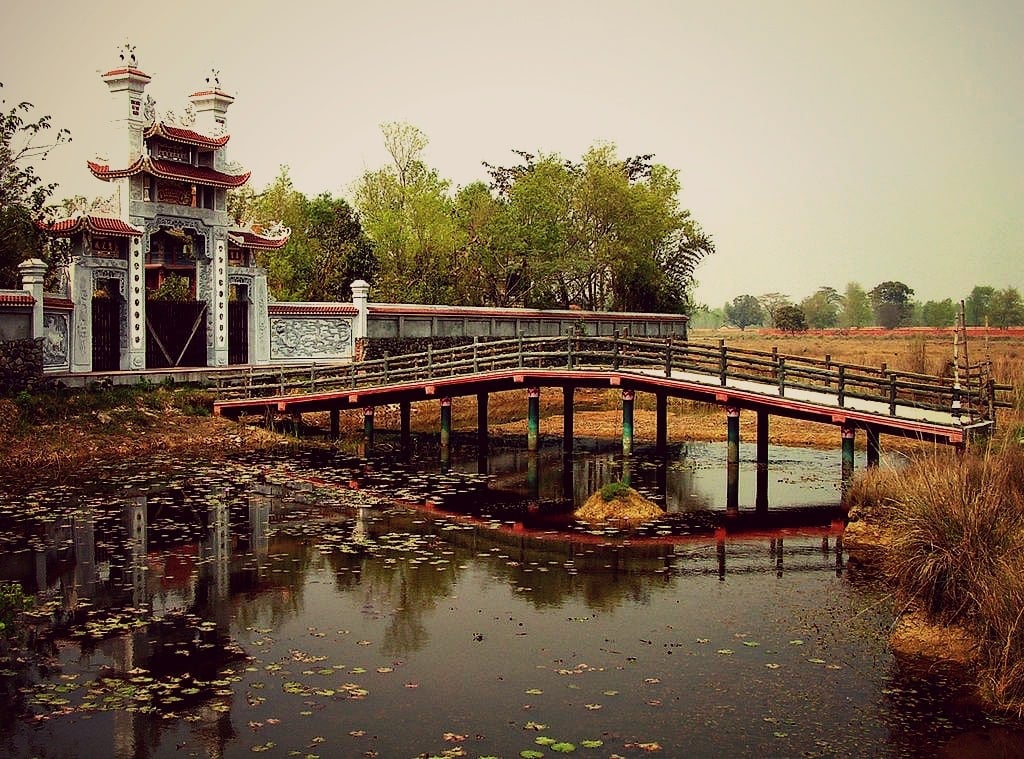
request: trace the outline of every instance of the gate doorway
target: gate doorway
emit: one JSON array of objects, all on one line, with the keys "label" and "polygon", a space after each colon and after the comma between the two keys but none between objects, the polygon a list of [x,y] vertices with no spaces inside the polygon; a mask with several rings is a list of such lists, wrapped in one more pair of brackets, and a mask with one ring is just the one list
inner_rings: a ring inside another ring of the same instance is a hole
[{"label": "gate doorway", "polygon": [[207,367],[206,325],[207,319],[207,307],[204,301],[169,301],[149,300],[146,305],[146,325],[147,329],[146,358],[146,368]]},{"label": "gate doorway", "polygon": [[92,302],[92,371],[118,371],[120,367],[121,307],[120,298],[103,288],[102,294],[94,295]]},{"label": "gate doorway", "polygon": [[246,288],[240,287],[232,288],[234,297],[228,302],[228,364],[248,364],[248,356],[249,336],[248,332],[249,312],[249,305]]}]

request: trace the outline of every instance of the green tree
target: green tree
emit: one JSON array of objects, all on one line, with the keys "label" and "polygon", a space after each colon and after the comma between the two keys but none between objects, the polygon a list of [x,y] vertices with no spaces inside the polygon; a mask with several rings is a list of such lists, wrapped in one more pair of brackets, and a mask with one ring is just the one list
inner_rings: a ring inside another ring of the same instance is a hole
[{"label": "green tree", "polygon": [[949,297],[941,301],[928,300],[921,307],[921,320],[922,326],[941,327],[949,327],[953,326],[957,315],[957,306]]},{"label": "green tree", "polygon": [[28,257],[40,257],[52,263],[51,258],[62,254],[65,248],[56,241],[48,246],[44,235],[35,223],[50,214],[47,204],[57,187],[56,183],[44,183],[36,173],[33,163],[43,161],[54,148],[71,140],[70,131],[63,129],[52,132],[51,116],[47,115],[34,118],[32,103],[22,102],[7,110],[7,100],[0,100],[0,215],[0,288],[15,288],[19,286],[18,264]]},{"label": "green tree", "polygon": [[838,318],[839,327],[847,328],[869,326],[872,322],[872,313],[868,295],[860,284],[855,282],[849,282],[846,287],[842,299],[842,303]]},{"label": "green tree", "polygon": [[744,330],[748,326],[761,324],[764,316],[762,306],[756,297],[748,294],[738,296],[725,305],[724,315],[727,322]]},{"label": "green tree", "polygon": [[1003,328],[1024,324],[1024,308],[1019,291],[1015,288],[1009,287],[1002,290],[995,291],[989,304],[989,318],[992,326]]},{"label": "green tree", "polygon": [[906,323],[911,316],[913,307],[910,298],[914,293],[913,289],[900,281],[886,281],[879,284],[868,293],[875,316],[876,323],[884,328],[891,329]]},{"label": "green tree", "polygon": [[771,327],[778,327],[778,314],[780,309],[785,306],[793,306],[792,302],[787,295],[777,292],[770,292],[760,296],[759,301],[761,306],[768,317],[769,322]]},{"label": "green tree", "polygon": [[842,297],[834,288],[825,286],[820,288],[814,293],[806,298],[800,303],[800,307],[803,312],[809,327],[816,329],[825,329],[837,326]]},{"label": "green tree", "polygon": [[778,329],[789,332],[803,331],[807,329],[807,325],[803,311],[800,307],[792,304],[786,304],[779,307],[776,313],[774,326]]},{"label": "green tree", "polygon": [[968,326],[984,326],[990,315],[991,302],[996,292],[993,286],[975,286],[965,301],[965,321]]},{"label": "green tree", "polygon": [[374,280],[378,265],[372,244],[363,232],[358,216],[344,199],[333,197],[325,191],[308,203],[307,210],[307,222],[306,231],[308,258],[295,266],[299,279],[304,285],[303,300],[318,301],[348,300],[351,295],[350,284],[357,279]]}]

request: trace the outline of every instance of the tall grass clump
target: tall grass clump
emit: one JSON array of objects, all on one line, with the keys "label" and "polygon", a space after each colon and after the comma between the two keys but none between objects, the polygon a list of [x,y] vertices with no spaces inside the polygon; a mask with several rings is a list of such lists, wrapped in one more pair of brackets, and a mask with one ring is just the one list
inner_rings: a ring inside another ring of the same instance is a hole
[{"label": "tall grass clump", "polygon": [[963,625],[977,636],[987,687],[997,702],[1019,711],[1024,707],[1024,451],[1016,444],[957,457],[935,457],[914,463],[898,476],[876,480],[874,497],[879,515],[891,532],[891,542],[883,560],[883,568],[897,595],[908,605],[921,607],[934,621]]}]

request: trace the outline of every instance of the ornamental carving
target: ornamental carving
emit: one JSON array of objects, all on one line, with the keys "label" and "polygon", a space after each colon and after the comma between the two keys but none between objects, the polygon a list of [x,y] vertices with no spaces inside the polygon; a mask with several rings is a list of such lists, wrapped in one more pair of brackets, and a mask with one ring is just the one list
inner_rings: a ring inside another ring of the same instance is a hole
[{"label": "ornamental carving", "polygon": [[69,336],[70,330],[68,313],[46,313],[43,319],[43,362],[44,368],[56,368],[67,367],[69,363],[69,349],[70,345]]},{"label": "ornamental carving", "polygon": [[338,359],[350,356],[352,352],[352,328],[351,319],[301,318],[271,318],[271,359]]},{"label": "ornamental carving", "polygon": [[164,180],[158,184],[157,200],[160,202],[169,203],[186,206],[191,206],[193,201],[192,189],[190,186],[178,183],[174,183]]},{"label": "ornamental carving", "polygon": [[[193,232],[194,245],[193,249],[197,258],[201,256],[207,259],[212,258],[212,250],[211,246],[212,232],[207,232],[207,227],[197,220],[178,217],[165,214],[161,214],[145,223],[147,246],[150,237],[162,228],[175,229],[179,231],[189,230]],[[197,244],[202,240],[202,245]]]}]

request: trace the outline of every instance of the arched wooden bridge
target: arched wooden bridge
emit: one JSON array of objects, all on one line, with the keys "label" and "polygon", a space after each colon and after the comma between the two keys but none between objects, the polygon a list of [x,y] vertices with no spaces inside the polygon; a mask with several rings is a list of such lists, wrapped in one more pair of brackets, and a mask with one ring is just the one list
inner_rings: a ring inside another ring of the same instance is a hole
[{"label": "arched wooden bridge", "polygon": [[298,414],[331,411],[333,432],[337,430],[337,411],[350,408],[365,408],[368,428],[372,433],[373,407],[400,403],[403,434],[408,435],[410,402],[439,399],[442,445],[450,433],[450,399],[455,396],[478,395],[479,429],[486,435],[488,394],[522,387],[528,390],[527,415],[530,445],[535,448],[540,387],[563,387],[565,404],[564,446],[571,450],[573,434],[573,392],[576,387],[620,387],[623,393],[623,444],[628,453],[632,448],[633,393],[652,392],[657,398],[657,442],[662,448],[667,440],[666,401],[671,396],[726,406],[729,442],[738,446],[738,414],[743,408],[758,413],[758,460],[766,461],[768,416],[772,414],[840,426],[844,451],[852,461],[853,439],[856,429],[867,433],[869,465],[877,463],[879,434],[895,435],[960,446],[972,431],[983,431],[994,425],[997,408],[1010,406],[1010,387],[994,383],[985,364],[961,367],[957,379],[918,374],[779,353],[727,347],[721,340],[718,344],[645,337],[568,335],[560,337],[522,337],[338,365],[241,372],[217,377],[215,414],[236,418],[243,414]]}]

